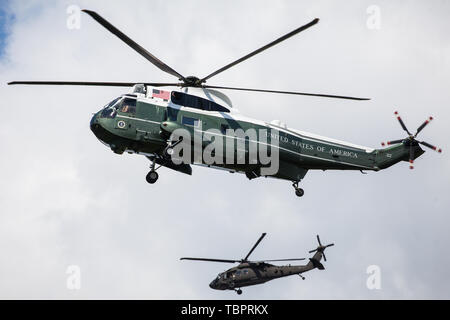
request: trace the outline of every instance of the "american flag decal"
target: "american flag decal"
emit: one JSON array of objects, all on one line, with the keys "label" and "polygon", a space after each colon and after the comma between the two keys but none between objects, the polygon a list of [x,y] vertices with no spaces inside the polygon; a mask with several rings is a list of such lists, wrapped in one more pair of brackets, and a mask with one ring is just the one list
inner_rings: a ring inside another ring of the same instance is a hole
[{"label": "american flag decal", "polygon": [[153,89],[152,93],[152,97],[157,98],[163,99],[164,101],[168,101],[170,97],[170,93],[171,92],[162,90],[154,89]]}]

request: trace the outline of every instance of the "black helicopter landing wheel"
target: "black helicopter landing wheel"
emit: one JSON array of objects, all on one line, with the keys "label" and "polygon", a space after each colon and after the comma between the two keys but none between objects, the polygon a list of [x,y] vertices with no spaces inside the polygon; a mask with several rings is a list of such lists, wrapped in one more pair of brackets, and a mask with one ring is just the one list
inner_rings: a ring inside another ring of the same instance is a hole
[{"label": "black helicopter landing wheel", "polygon": [[153,170],[149,172],[146,176],[146,181],[151,184],[153,184],[158,180],[158,176],[159,177],[157,172]]},{"label": "black helicopter landing wheel", "polygon": [[304,194],[304,190],[301,188],[296,188],[295,193],[298,197],[302,197]]},{"label": "black helicopter landing wheel", "polygon": [[294,181],[296,182],[293,182],[292,186],[293,186],[295,190],[295,194],[299,197],[302,197],[304,195],[304,191],[303,189],[298,187],[298,185],[299,181]]},{"label": "black helicopter landing wheel", "polygon": [[240,289],[236,290],[236,293],[239,295],[243,294],[242,293],[242,291],[243,290]]}]

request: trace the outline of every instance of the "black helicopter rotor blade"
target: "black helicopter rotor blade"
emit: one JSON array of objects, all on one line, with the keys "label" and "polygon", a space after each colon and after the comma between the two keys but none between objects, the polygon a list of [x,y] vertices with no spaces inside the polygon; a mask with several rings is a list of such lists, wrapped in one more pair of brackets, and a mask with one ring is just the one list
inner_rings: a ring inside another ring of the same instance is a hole
[{"label": "black helicopter rotor blade", "polygon": [[388,141],[387,144],[388,145],[395,144],[403,142],[404,139],[399,139],[397,140]]},{"label": "black helicopter rotor blade", "polygon": [[143,84],[156,87],[165,86],[179,86],[182,84],[176,83],[154,83],[132,82],[100,82],[78,81],[13,81],[8,83],[8,85],[62,85],[85,86],[103,86],[126,87],[131,87],[137,84]]},{"label": "black helicopter rotor blade", "polygon": [[86,13],[108,30],[119,38],[145,58],[157,67],[163,71],[168,73],[182,80],[186,80],[185,77],[173,69],[156,57],[149,52],[126,35],[119,30],[106,20],[97,13],[93,11],[84,9],[85,10],[81,10]]},{"label": "black helicopter rotor blade", "polygon": [[262,262],[272,262],[281,261],[279,262],[284,261],[296,261],[305,260],[305,258],[292,258],[288,259],[279,259],[263,260],[259,261]]},{"label": "black helicopter rotor blade", "polygon": [[242,262],[239,260],[235,260],[219,259],[201,258],[183,257],[184,258],[180,258],[180,260],[187,260],[200,261],[217,262],[229,263],[233,263]]},{"label": "black helicopter rotor blade", "polygon": [[320,246],[322,246],[319,235],[316,235],[317,239],[318,242]]},{"label": "black helicopter rotor blade", "polygon": [[431,116],[421,124],[418,128],[415,135],[414,136],[414,137],[418,137],[416,136],[418,135],[420,131],[422,131],[425,127],[426,126],[433,120],[433,116],[432,118]]},{"label": "black helicopter rotor blade", "polygon": [[247,261],[248,259],[248,258],[254,250],[259,244],[266,235],[266,233],[263,233],[252,248],[247,255],[243,260],[243,261]]},{"label": "black helicopter rotor blade", "polygon": [[423,145],[427,147],[440,153],[442,152],[442,149],[438,148],[435,146],[428,143],[424,141],[419,141],[418,143]]},{"label": "black helicopter rotor blade", "polygon": [[410,137],[412,135],[407,128],[400,116],[398,112],[399,111],[395,111],[394,113],[397,118],[397,119],[399,122],[404,131],[406,131]]},{"label": "black helicopter rotor blade", "polygon": [[317,251],[321,251],[323,253],[325,249],[329,247],[334,246],[334,243],[333,243],[323,246],[321,243],[319,235],[316,235],[317,240],[319,244],[319,247],[315,249],[309,251],[309,253],[312,253]]},{"label": "black helicopter rotor blade", "polygon": [[202,87],[206,88],[217,89],[234,90],[245,91],[258,92],[273,93],[284,94],[299,95],[310,96],[330,98],[344,99],[353,100],[370,100],[370,98],[363,98],[348,96],[333,95],[325,94],[307,93],[303,92],[287,91],[274,90],[260,89],[249,88],[231,87],[217,86],[203,85]]},{"label": "black helicopter rotor blade", "polygon": [[279,38],[260,48],[231,63],[219,69],[208,75],[200,80],[202,83],[214,76],[240,63],[267,49],[305,30],[309,28],[319,22],[318,17],[310,22],[290,32]]}]

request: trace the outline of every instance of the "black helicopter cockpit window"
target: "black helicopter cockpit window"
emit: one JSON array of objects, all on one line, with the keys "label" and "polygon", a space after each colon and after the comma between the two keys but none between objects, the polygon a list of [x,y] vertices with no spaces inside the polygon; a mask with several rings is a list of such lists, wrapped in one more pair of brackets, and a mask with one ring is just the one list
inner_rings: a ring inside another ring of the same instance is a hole
[{"label": "black helicopter cockpit window", "polygon": [[106,105],[103,109],[101,113],[101,117],[109,118],[113,118],[116,116],[117,106],[118,101],[122,98],[118,97]]},{"label": "black helicopter cockpit window", "polygon": [[118,110],[123,113],[135,114],[136,112],[136,101],[135,99],[125,98],[120,102]]},{"label": "black helicopter cockpit window", "polygon": [[172,103],[183,106],[188,107],[209,111],[230,112],[228,109],[220,105],[215,102],[197,96],[191,95],[181,92],[176,91],[172,91],[171,98]]}]

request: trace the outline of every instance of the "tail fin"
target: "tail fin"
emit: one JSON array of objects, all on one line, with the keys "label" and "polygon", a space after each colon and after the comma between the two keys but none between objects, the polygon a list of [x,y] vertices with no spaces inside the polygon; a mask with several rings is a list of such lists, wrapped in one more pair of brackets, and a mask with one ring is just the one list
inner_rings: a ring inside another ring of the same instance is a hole
[{"label": "tail fin", "polygon": [[308,259],[310,260],[310,261],[307,266],[311,267],[311,269],[316,268],[320,270],[324,270],[325,268],[321,262],[317,259],[313,257],[313,258]]}]

